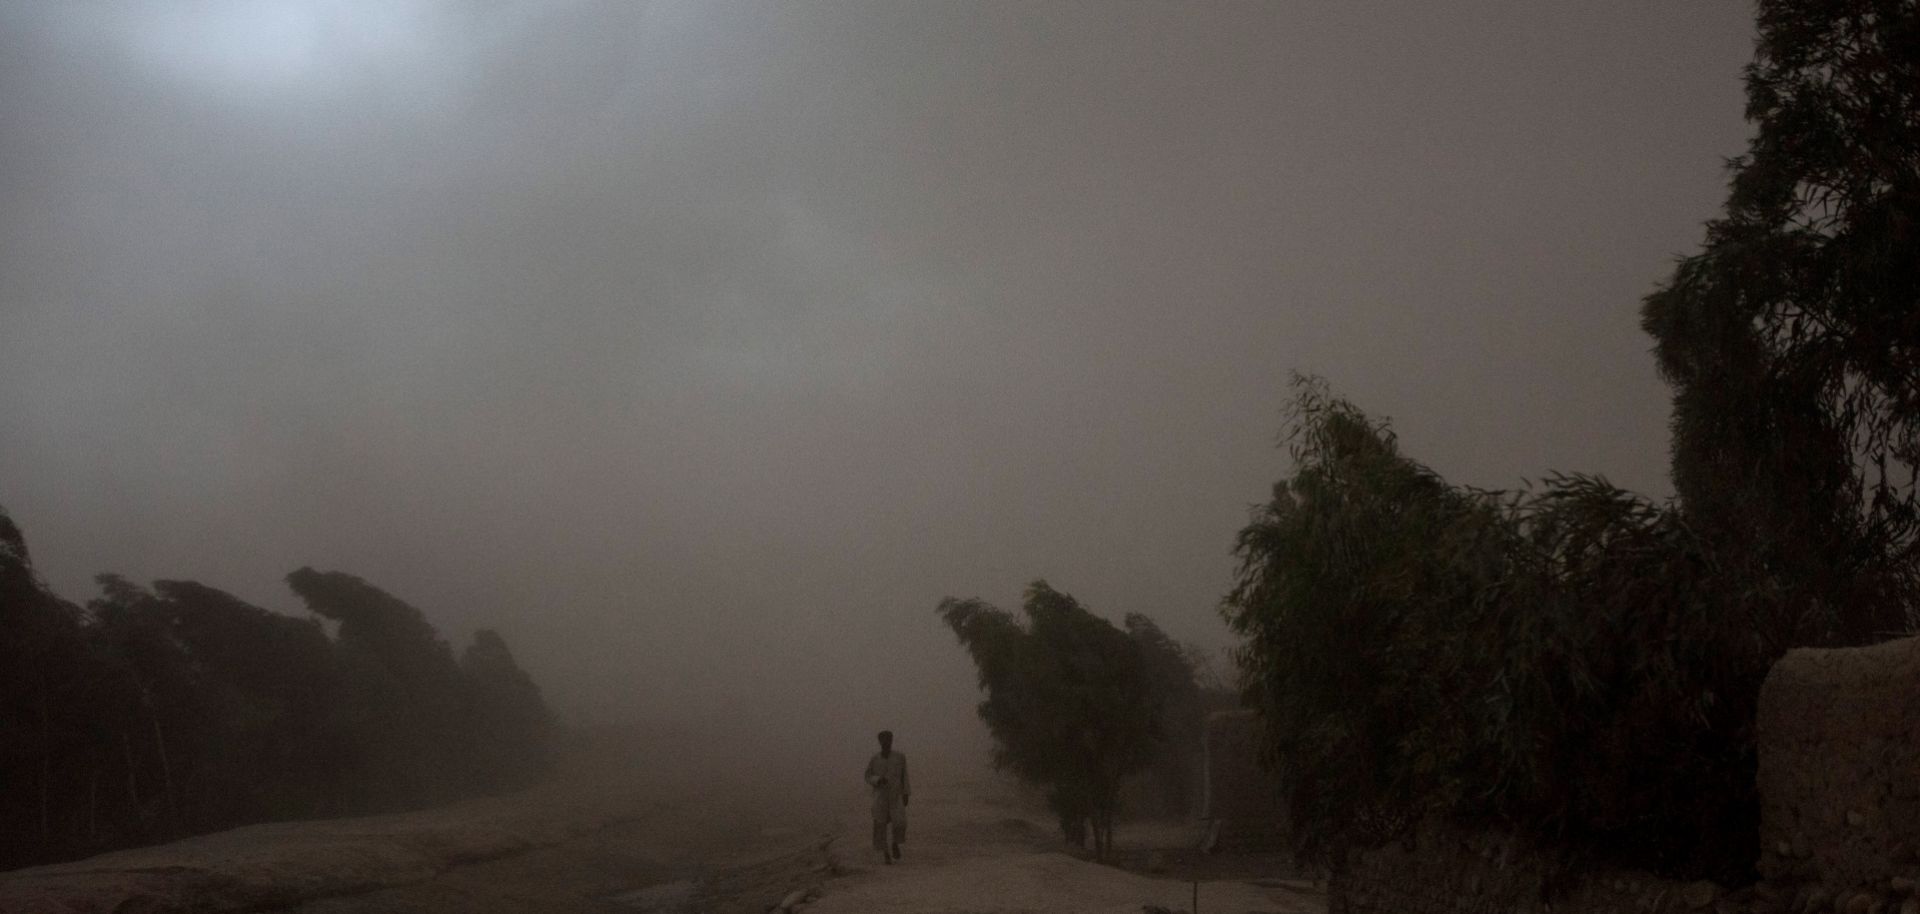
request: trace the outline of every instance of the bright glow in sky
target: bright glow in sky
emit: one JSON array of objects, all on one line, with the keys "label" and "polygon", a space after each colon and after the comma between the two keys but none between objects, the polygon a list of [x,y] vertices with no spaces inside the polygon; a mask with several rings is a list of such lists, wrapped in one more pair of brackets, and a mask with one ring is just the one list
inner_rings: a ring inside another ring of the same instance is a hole
[{"label": "bright glow in sky", "polygon": [[223,0],[208,2],[157,6],[143,16],[115,20],[123,38],[137,51],[182,76],[231,89],[269,92],[303,81],[347,78],[369,65],[417,48],[427,29],[421,6],[405,2],[312,2],[308,0]]}]

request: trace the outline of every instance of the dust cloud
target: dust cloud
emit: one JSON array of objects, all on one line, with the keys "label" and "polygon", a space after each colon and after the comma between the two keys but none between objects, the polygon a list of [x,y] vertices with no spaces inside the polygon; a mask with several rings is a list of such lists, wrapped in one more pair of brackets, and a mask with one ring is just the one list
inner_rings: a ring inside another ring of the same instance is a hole
[{"label": "dust cloud", "polygon": [[1313,371],[1399,428],[1408,451],[1459,482],[1504,487],[1549,468],[1603,472],[1626,487],[1664,495],[1667,400],[1636,322],[1637,305],[1718,204],[1721,158],[1742,148],[1739,69],[1750,53],[1748,10],[1740,3],[1583,8],[1502,4],[734,4],[219,0],[188,4],[9,3],[0,14],[0,493],[56,591],[84,601],[94,574],[196,579],[289,614],[302,611],[280,578],[301,565],[349,570],[418,606],[457,644],[476,628],[496,628],[570,721],[640,722],[761,759],[855,778],[877,728],[892,728],[925,772],[984,764],[972,668],[932,612],[943,595],[981,596],[1007,607],[1038,576],[1109,616],[1147,612],[1176,637],[1219,651],[1232,535],[1285,465],[1274,445],[1289,370]]}]

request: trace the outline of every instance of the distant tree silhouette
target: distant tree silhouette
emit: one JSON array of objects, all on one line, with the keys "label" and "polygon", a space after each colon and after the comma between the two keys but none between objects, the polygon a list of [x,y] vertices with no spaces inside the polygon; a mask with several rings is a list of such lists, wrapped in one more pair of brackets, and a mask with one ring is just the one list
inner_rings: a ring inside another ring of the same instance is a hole
[{"label": "distant tree silhouette", "polygon": [[481,631],[460,663],[418,611],[353,576],[302,569],[290,577],[317,612],[341,623],[337,641],[316,620],[285,617],[193,581],[160,581],[146,588],[114,575],[99,575],[100,592],[83,610],[53,595],[37,576],[19,527],[0,510],[0,869],[265,820],[399,809],[533,782],[549,768],[553,717],[497,632]]},{"label": "distant tree silhouette", "polygon": [[552,717],[539,692],[496,632],[481,630],[462,661],[456,661],[450,648],[415,607],[350,574],[302,568],[288,575],[288,583],[316,614],[339,621],[336,652],[344,676],[339,712],[358,754],[350,762],[356,794],[378,805],[444,798],[471,791],[525,785],[546,772],[550,759]]},{"label": "distant tree silhouette", "polygon": [[416,608],[351,574],[302,568],[287,575],[287,583],[315,614],[340,622],[336,637],[345,682],[341,705],[345,726],[359,735],[351,741],[361,751],[352,768],[358,794],[380,806],[408,802],[410,798],[443,799],[471,790],[472,754],[468,738],[465,682],[451,649]]},{"label": "distant tree silhouette", "polygon": [[77,699],[90,671],[78,610],[48,591],[35,571],[25,539],[10,517],[0,509],[0,853],[11,859],[33,859],[65,841],[62,811],[73,801],[72,786],[61,779],[88,753],[84,730],[86,709]]},{"label": "distant tree silhouette", "polygon": [[494,788],[523,785],[536,779],[548,769],[553,716],[536,684],[518,665],[504,640],[494,630],[478,630],[460,661],[470,700],[473,732],[489,736],[478,748],[480,769],[476,776],[485,787]]},{"label": "distant tree silhouette", "polygon": [[199,770],[199,747],[216,748],[214,680],[196,671],[194,659],[175,633],[172,608],[156,594],[110,573],[96,577],[102,595],[89,602],[91,640],[108,674],[103,686],[108,715],[120,732],[126,763],[136,786],[144,781],[147,802],[137,809],[130,829],[147,840],[173,836],[193,830],[198,823],[219,819],[192,798],[181,796]]},{"label": "distant tree silhouette", "polygon": [[980,600],[947,598],[937,611],[975,661],[981,688],[988,694],[977,710],[996,740],[994,763],[1043,788],[1068,840],[1084,845],[1090,827],[1096,856],[1104,857],[1111,846],[1114,821],[1124,780],[1149,764],[1161,736],[1161,710],[1142,647],[1124,632],[1087,610],[1071,597],[1037,580],[1027,587],[1023,603],[1027,624]]},{"label": "distant tree silhouette", "polygon": [[397,678],[409,682],[436,685],[455,680],[458,667],[447,644],[419,610],[359,578],[343,572],[321,572],[305,566],[289,574],[285,580],[314,613],[339,622],[337,639],[341,649],[363,653]]},{"label": "distant tree silhouette", "polygon": [[173,635],[199,670],[205,718],[198,725],[213,747],[196,757],[188,790],[210,821],[218,823],[322,814],[340,805],[339,785],[333,781],[344,736],[335,717],[342,687],[341,669],[328,638],[316,620],[292,618],[251,605],[227,593],[191,581],[157,581],[153,589],[167,612]]}]

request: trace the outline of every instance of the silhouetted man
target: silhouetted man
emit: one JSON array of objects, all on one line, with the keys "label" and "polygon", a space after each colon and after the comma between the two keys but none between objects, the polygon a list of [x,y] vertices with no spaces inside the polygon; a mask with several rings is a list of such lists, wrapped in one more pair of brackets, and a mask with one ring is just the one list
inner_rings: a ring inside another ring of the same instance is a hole
[{"label": "silhouetted man", "polygon": [[878,735],[880,751],[868,761],[864,778],[872,789],[873,845],[889,865],[900,857],[899,845],[905,838],[906,820],[904,811],[910,796],[910,787],[905,756],[892,750],[893,735],[891,731],[881,731]]}]

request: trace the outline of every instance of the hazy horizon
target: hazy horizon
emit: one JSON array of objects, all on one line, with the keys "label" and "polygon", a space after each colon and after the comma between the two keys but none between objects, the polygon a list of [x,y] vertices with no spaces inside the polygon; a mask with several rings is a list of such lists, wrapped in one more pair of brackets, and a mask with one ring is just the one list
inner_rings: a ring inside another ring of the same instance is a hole
[{"label": "hazy horizon", "polygon": [[99,7],[19,2],[0,16],[0,501],[23,528],[40,570],[61,595],[84,602],[96,573],[200,581],[281,612],[304,613],[280,578],[301,565],[350,571],[420,607],[458,646],[478,627],[498,629],[559,710],[577,720],[718,718],[859,753],[881,725],[923,744],[977,748],[973,667],[932,613],[940,597],[977,595],[1013,609],[1025,582],[1042,577],[1110,618],[1144,611],[1175,637],[1217,650],[1231,641],[1214,609],[1231,580],[1233,535],[1287,467],[1276,444],[1290,371],[1311,372],[1397,428],[1406,451],[1458,483],[1507,488],[1552,470],[1590,472],[1665,498],[1668,397],[1638,326],[1638,307],[1723,202],[1723,158],[1743,151],[1741,68],[1752,52],[1747,4],[1476,5],[549,4],[236,1]]}]

